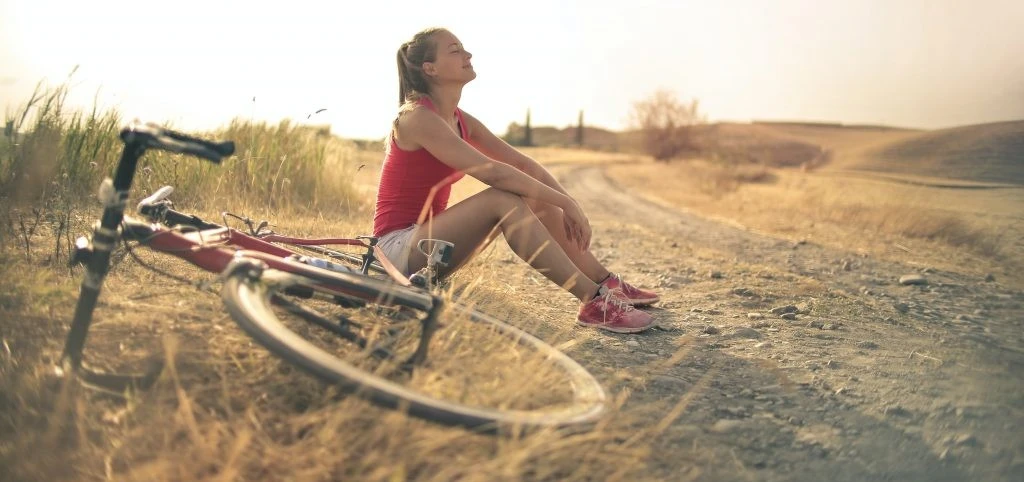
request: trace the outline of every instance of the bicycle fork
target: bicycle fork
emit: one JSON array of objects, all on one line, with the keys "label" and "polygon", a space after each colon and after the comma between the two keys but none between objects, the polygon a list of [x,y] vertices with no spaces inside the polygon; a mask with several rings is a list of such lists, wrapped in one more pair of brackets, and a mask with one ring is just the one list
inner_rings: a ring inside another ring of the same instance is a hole
[{"label": "bicycle fork", "polygon": [[77,371],[82,361],[82,353],[94,310],[105,278],[109,270],[110,257],[117,239],[117,232],[100,226],[95,227],[92,238],[81,237],[77,239],[71,260],[72,264],[83,264],[87,269],[82,282],[72,324],[68,334],[62,356],[62,361],[72,369]]},{"label": "bicycle fork", "polygon": [[123,219],[125,205],[137,161],[145,151],[145,146],[139,143],[129,142],[124,148],[114,180],[107,178],[100,184],[99,197],[104,206],[103,217],[95,227],[91,238],[83,237],[77,238],[71,260],[71,264],[81,264],[86,268],[72,322],[61,357],[58,374],[78,376],[87,386],[119,394],[132,387],[145,388],[152,384],[162,369],[162,364],[152,364],[144,375],[119,375],[94,372],[84,365],[83,352],[93,314],[106,276],[109,271],[111,254],[120,236],[118,228]]}]

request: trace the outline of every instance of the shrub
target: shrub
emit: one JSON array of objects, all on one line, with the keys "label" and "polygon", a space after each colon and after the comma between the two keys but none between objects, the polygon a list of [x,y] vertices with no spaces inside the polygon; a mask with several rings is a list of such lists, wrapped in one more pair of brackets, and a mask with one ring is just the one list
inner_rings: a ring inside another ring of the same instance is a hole
[{"label": "shrub", "polygon": [[656,91],[650,96],[634,103],[630,118],[631,127],[640,131],[642,150],[657,160],[666,161],[688,152],[694,152],[698,150],[693,130],[693,126],[707,122],[699,110],[699,103],[695,98],[688,103],[681,102],[672,91],[662,89]]}]

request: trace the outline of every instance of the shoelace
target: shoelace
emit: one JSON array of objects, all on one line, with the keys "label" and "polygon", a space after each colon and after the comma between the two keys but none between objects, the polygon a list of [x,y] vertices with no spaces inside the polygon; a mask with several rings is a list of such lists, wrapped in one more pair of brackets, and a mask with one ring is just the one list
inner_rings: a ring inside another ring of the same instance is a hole
[{"label": "shoelace", "polygon": [[602,296],[606,304],[612,304],[626,313],[635,309],[627,300],[613,294],[616,291],[622,291],[618,289],[614,290],[605,288],[605,292]]},{"label": "shoelace", "polygon": [[634,293],[640,294],[642,290],[634,286],[626,283],[626,282],[623,278],[616,276],[619,279],[620,287],[625,293],[627,289]]}]

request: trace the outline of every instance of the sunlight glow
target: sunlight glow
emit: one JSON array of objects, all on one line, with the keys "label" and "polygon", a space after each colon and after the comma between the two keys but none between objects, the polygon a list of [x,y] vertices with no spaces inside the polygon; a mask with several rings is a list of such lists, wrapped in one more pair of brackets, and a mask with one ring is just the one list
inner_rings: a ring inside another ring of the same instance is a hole
[{"label": "sunlight glow", "polygon": [[535,125],[570,126],[582,108],[589,123],[615,129],[624,128],[631,103],[659,87],[674,89],[683,98],[697,97],[711,120],[787,119],[886,124],[929,128],[1024,118],[1024,2],[995,0],[973,2],[907,0],[896,2],[876,0],[840,2],[731,0],[722,2],[633,1],[524,1],[483,6],[480,2],[421,2],[386,0],[370,2],[179,1],[171,4],[121,1],[0,0],[0,99],[8,110],[25,101],[37,81],[61,82],[76,66],[71,102],[88,107],[97,97],[103,106],[116,106],[128,117],[171,122],[184,128],[214,128],[237,116],[274,121],[286,118],[317,124],[331,124],[334,133],[349,137],[378,138],[385,134],[396,107],[395,49],[419,29],[436,25],[450,28],[473,53],[478,78],[466,87],[461,105],[500,135],[530,107]]}]

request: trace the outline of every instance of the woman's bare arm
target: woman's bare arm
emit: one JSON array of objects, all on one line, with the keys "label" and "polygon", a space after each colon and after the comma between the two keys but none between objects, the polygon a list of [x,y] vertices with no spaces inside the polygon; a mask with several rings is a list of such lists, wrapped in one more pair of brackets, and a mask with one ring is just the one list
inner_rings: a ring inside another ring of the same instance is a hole
[{"label": "woman's bare arm", "polygon": [[434,112],[424,107],[419,107],[400,116],[396,130],[397,138],[408,149],[424,148],[444,164],[474,177],[487,185],[561,208],[565,216],[567,236],[579,243],[583,250],[589,246],[591,232],[590,223],[576,202],[562,190],[557,190],[509,164],[492,159],[462,139]]},{"label": "woman's bare arm", "polygon": [[463,140],[451,130],[436,113],[424,107],[419,107],[401,116],[398,123],[398,137],[404,145],[414,148],[425,148],[444,164],[474,177],[487,185],[564,208],[574,201],[563,192],[555,189],[505,162],[499,162],[489,157]]},{"label": "woman's bare arm", "polygon": [[482,152],[494,159],[512,166],[518,169],[544,184],[561,193],[568,194],[565,190],[550,172],[536,161],[512,146],[491,132],[487,127],[474,117],[463,111],[463,116],[466,121],[469,132],[470,142]]}]

